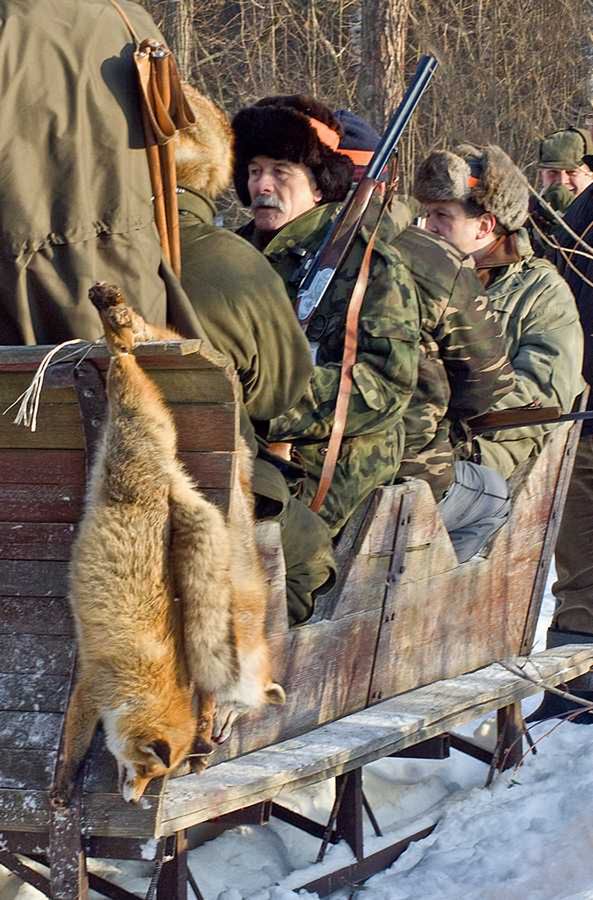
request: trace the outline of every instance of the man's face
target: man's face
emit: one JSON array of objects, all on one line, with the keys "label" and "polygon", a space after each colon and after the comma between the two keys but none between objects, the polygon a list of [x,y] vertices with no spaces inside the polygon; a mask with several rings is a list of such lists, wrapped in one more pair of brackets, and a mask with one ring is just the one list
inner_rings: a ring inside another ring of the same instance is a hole
[{"label": "man's face", "polygon": [[593,178],[593,174],[586,164],[584,164],[577,168],[568,170],[564,169],[543,168],[539,170],[542,186],[544,190],[553,185],[562,185],[572,192],[576,197],[592,183]]},{"label": "man's face", "polygon": [[255,156],[248,165],[248,187],[256,228],[261,231],[276,231],[320,202],[322,195],[314,180],[311,170],[302,164],[281,160],[277,160],[264,156]]},{"label": "man's face", "polygon": [[448,241],[464,254],[471,254],[484,246],[485,241],[493,239],[492,232],[496,221],[488,213],[477,217],[469,217],[460,202],[454,201],[438,201],[425,204],[427,212],[426,229]]}]

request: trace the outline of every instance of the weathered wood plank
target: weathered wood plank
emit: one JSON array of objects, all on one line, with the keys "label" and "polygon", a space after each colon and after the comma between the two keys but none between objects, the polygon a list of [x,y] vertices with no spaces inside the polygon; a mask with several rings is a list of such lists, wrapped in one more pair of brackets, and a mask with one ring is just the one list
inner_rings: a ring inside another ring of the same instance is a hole
[{"label": "weathered wood plank", "polygon": [[[195,402],[200,403],[233,402],[235,398],[235,390],[232,380],[225,375],[224,370],[210,367],[197,370],[162,370],[151,368],[151,377],[160,389],[168,402]],[[16,372],[12,374],[4,374],[0,380],[0,414],[28,389],[33,377],[34,372]],[[55,404],[77,404],[77,396],[74,387],[54,387],[46,383],[43,389],[41,402]],[[14,420],[18,407],[18,403],[6,416],[10,420]]]},{"label": "weathered wood plank", "polygon": [[0,484],[0,505],[1,515],[4,522],[17,523],[39,522],[52,523],[76,523],[82,513],[84,501],[84,488],[82,484]]},{"label": "weathered wood plank", "polygon": [[72,636],[74,632],[68,601],[64,598],[28,597],[0,597],[0,634],[20,634],[59,635]]},{"label": "weathered wood plank", "polygon": [[39,749],[52,750],[57,749],[62,719],[62,715],[58,713],[34,712],[10,712],[0,711],[0,748],[13,749]]},{"label": "weathered wood plank", "polygon": [[[75,533],[75,523],[55,523],[23,521],[17,521],[10,522],[0,522],[0,559],[9,560],[47,560],[68,561]],[[15,517],[18,512],[14,510]]]},{"label": "weathered wood plank", "polygon": [[74,642],[62,637],[23,634],[17,635],[0,635],[0,674],[23,674],[28,673],[42,676],[63,675],[69,673],[74,650]]},{"label": "weathered wood plank", "polygon": [[[180,366],[184,368],[216,368],[224,371],[228,366],[228,359],[222,354],[217,352],[206,342],[197,339],[159,342],[147,342],[136,348],[135,353],[142,365],[156,365],[164,368]],[[0,372],[22,371],[26,367],[34,372],[39,364],[53,347],[53,345],[33,345],[29,346],[5,346],[0,349]],[[110,357],[105,345],[95,345],[86,356],[86,360],[92,360],[99,365],[105,367],[109,364]]]},{"label": "weathered wood plank", "polygon": [[277,633],[269,637],[274,679],[284,686],[287,696],[286,705],[269,707],[256,714],[250,715],[239,722],[228,742],[216,751],[216,759],[239,755],[293,735],[300,734],[323,723],[337,718],[366,705],[378,627],[380,610],[363,610],[357,614],[335,622],[326,621],[291,629],[287,634]]},{"label": "weathered wood plank", "polygon": [[[238,433],[238,407],[234,404],[171,404],[178,435],[179,450],[230,451],[235,449]],[[34,433],[0,416],[0,448],[40,449],[40,448],[77,450],[85,449],[78,406],[46,403],[40,406],[37,429]]]},{"label": "weathered wood plank", "polygon": [[[517,676],[496,663],[482,670],[418,689],[321,727],[310,733],[255,752],[238,760],[226,762],[207,770],[200,776],[190,775],[167,783],[157,826],[158,834],[169,834],[189,826],[275,796],[285,787],[294,789],[335,776],[449,730],[482,714],[518,701],[539,691],[539,687]],[[551,685],[568,680],[589,669],[593,663],[593,647],[572,646],[530,656],[529,669]]]},{"label": "weathered wood plank", "polygon": [[[158,797],[148,797],[139,805],[126,804],[119,795],[92,795],[84,799],[82,823],[83,832],[87,835],[91,832],[104,836],[148,838],[154,836],[154,825],[158,803]],[[31,790],[0,789],[0,829],[7,831],[48,832],[49,823],[48,792]]]},{"label": "weathered wood plank", "polygon": [[66,675],[41,675],[28,672],[24,674],[0,674],[0,709],[7,711],[15,711],[20,710],[27,711],[64,712],[66,708],[68,685],[68,679]]},{"label": "weathered wood plank", "polygon": [[0,449],[0,485],[15,484],[38,485],[48,484],[57,485],[71,484],[84,485],[86,476],[85,471],[85,455],[83,450],[19,449],[20,450]]},{"label": "weathered wood plank", "polygon": [[187,451],[179,453],[179,458],[200,489],[217,488],[230,489],[237,462],[235,452],[195,452]]},{"label": "weathered wood plank", "polygon": [[2,753],[2,758],[0,762],[0,789],[35,790],[49,790],[51,786],[56,759],[57,751],[44,749],[20,749],[16,750],[3,748]]},{"label": "weathered wood plank", "polygon": [[63,597],[67,595],[68,589],[68,563],[64,561],[52,560],[0,560],[0,596],[15,597],[25,596],[34,597]]}]

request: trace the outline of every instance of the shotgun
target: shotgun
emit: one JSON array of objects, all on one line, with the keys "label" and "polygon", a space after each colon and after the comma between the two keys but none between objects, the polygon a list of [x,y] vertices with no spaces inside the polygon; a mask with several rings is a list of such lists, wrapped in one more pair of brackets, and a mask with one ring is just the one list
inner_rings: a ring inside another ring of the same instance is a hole
[{"label": "shotgun", "polygon": [[305,332],[311,319],[333,281],[359,230],[375,189],[379,185],[382,172],[396,150],[404,130],[429,84],[438,66],[435,56],[425,55],[420,60],[413,78],[400,104],[391,119],[367,167],[365,174],[337,216],[330,224],[324,239],[318,249],[304,264],[305,272],[297,290],[296,313],[298,319]]}]

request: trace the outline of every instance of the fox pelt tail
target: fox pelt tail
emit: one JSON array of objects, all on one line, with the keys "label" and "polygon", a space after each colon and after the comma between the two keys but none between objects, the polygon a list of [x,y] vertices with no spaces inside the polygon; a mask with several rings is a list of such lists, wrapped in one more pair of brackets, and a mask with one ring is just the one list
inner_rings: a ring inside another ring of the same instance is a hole
[{"label": "fox pelt tail", "polygon": [[232,622],[232,592],[230,566],[230,542],[228,529],[222,513],[195,489],[186,474],[179,468],[172,479],[170,500],[171,546],[170,554],[175,594],[182,604],[185,649],[190,678],[199,691],[215,693],[229,688],[238,678],[238,662]]}]

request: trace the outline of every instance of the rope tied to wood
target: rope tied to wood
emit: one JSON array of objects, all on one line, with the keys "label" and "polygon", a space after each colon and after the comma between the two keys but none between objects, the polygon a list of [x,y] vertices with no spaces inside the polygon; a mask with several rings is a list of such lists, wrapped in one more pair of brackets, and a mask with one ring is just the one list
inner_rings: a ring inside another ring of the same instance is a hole
[{"label": "rope tied to wood", "polygon": [[[92,348],[96,346],[98,342],[92,342],[81,339],[73,339],[64,342],[52,348],[42,359],[28,388],[11,404],[1,414],[5,415],[18,404],[20,404],[14,421],[15,425],[22,425],[34,432],[36,431],[38,414],[45,377],[49,368],[58,363],[64,363],[82,353],[75,367],[76,368],[82,363]],[[76,350],[71,350],[64,356],[57,358],[61,351],[76,344]]]}]

